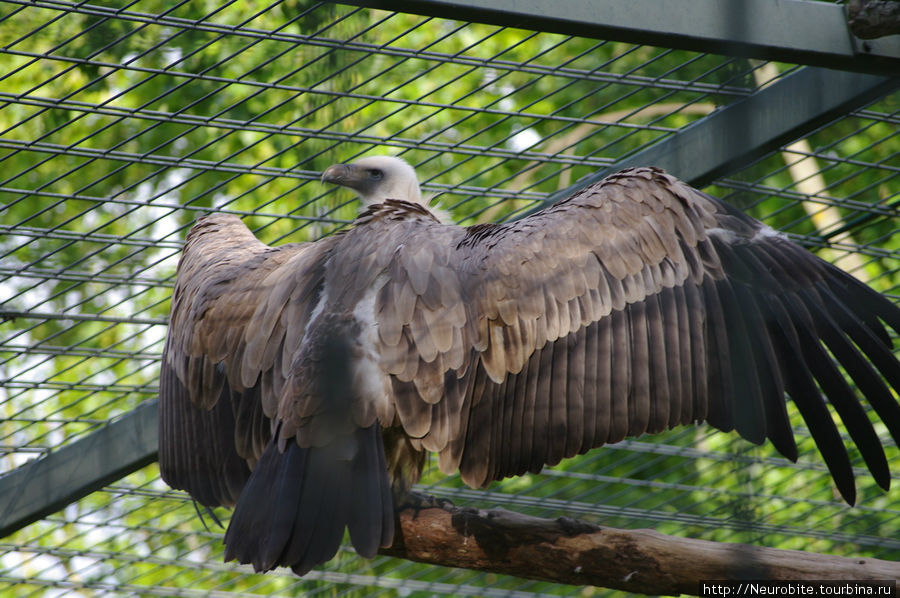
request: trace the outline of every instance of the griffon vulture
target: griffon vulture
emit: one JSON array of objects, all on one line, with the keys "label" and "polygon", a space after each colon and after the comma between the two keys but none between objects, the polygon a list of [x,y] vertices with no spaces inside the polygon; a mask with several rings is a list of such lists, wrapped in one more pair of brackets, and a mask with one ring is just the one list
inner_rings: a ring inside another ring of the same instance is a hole
[{"label": "griffon vulture", "polygon": [[[782,455],[794,461],[797,450],[785,407],[786,394],[796,403],[843,498],[855,502],[854,472],[827,403],[835,410],[879,486],[889,488],[889,466],[867,410],[872,409],[900,443],[900,369],[886,325],[900,333],[900,310],[887,299],[753,218],[655,168],[634,168],[617,173],[544,210],[514,222],[463,227],[441,223],[423,203],[414,170],[400,159],[380,157],[328,168],[321,178],[356,190],[366,205],[350,230],[313,242],[270,247],[258,241],[237,217],[219,214],[201,217],[189,233],[179,265],[161,371],[159,459],[163,478],[204,505],[236,506],[225,537],[226,557],[265,571],[282,564],[301,574],[335,555],[346,527],[357,553],[370,557],[393,540],[395,503],[419,476],[426,450],[437,453],[442,472],[459,471],[467,485],[481,487],[629,437],[702,422],[760,444],[768,438]],[[860,391],[854,393],[839,365]]]}]

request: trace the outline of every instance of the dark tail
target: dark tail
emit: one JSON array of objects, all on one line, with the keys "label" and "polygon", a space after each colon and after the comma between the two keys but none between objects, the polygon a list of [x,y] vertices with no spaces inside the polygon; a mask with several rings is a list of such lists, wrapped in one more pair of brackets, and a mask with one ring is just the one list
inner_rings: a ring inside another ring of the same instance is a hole
[{"label": "dark tail", "polygon": [[[343,439],[342,445],[304,448],[290,440],[282,454],[274,440],[270,441],[241,495],[225,536],[225,559],[252,564],[256,571],[266,571],[278,566],[289,566],[300,576],[336,555],[344,533],[348,527],[353,546],[360,555],[369,558],[374,557],[379,547],[391,546],[394,529],[394,511],[380,426],[376,424],[364,429],[357,429],[352,437]],[[347,447],[354,450],[351,458],[345,458]]]},{"label": "dark tail", "polygon": [[325,326],[327,332],[312,340],[307,348],[313,356],[303,364],[310,379],[297,381],[299,388],[310,388],[319,401],[308,424],[318,440],[308,436],[306,444],[321,446],[300,446],[294,437],[279,439],[280,429],[270,441],[242,491],[225,537],[226,550],[225,559],[252,564],[257,571],[265,571],[278,566],[289,566],[300,576],[336,555],[346,527],[356,550],[362,557],[373,558],[380,546],[391,546],[394,530],[394,511],[381,428],[377,422],[366,428],[358,428],[352,423],[353,389],[348,365],[351,361],[350,337],[346,322]]}]

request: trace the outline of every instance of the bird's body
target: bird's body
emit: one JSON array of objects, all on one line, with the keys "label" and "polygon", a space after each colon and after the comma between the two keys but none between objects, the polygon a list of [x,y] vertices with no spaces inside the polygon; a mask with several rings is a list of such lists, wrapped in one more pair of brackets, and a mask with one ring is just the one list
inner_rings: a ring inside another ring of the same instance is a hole
[{"label": "bird's body", "polygon": [[768,438],[789,459],[797,453],[784,402],[785,392],[797,403],[843,496],[854,502],[854,475],[844,446],[818,387],[822,388],[880,486],[888,487],[891,473],[865,408],[836,367],[842,365],[896,440],[900,439],[900,407],[890,388],[900,389],[900,369],[882,322],[900,332],[900,308],[762,224],[654,168],[631,169],[608,178],[537,214],[512,223],[465,227],[443,224],[430,212],[396,160],[368,163],[330,168],[323,178],[354,187],[369,204],[349,231],[314,242],[271,248],[257,241],[237,218],[218,214],[202,218],[190,232],[179,267],[161,379],[160,462],[164,478],[205,505],[237,505],[226,538],[227,556],[265,570],[281,564],[303,573],[334,555],[346,526],[359,553],[368,556],[392,542],[394,497],[416,480],[426,451],[436,452],[443,472],[460,471],[464,482],[476,488],[629,437],[702,421],[758,443]]}]

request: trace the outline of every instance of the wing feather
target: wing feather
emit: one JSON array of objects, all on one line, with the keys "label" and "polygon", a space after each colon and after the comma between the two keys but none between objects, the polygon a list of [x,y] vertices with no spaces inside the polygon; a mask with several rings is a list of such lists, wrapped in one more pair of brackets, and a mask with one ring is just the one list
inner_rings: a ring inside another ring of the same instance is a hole
[{"label": "wing feather", "polygon": [[707,419],[709,396],[710,396],[708,383],[710,376],[708,349],[705,330],[706,309],[700,289],[696,286],[689,284],[677,287],[684,292],[689,321],[689,334],[687,338],[690,351],[679,355],[679,359],[691,370],[690,385],[685,387],[684,391],[689,394],[688,399],[683,402],[680,423],[686,424]]},{"label": "wing feather", "polygon": [[[583,377],[580,382],[581,386],[583,413],[574,415],[581,418],[582,424],[582,435],[576,453],[586,452],[591,447],[595,446],[596,439],[600,433],[605,434],[605,429],[601,432],[598,425],[601,406],[605,404],[608,391],[608,370],[604,366],[608,366],[608,360],[605,364],[601,361],[606,358],[602,353],[600,342],[600,332],[601,326],[596,322],[591,322],[584,328],[583,355],[582,359]],[[572,376],[574,384],[578,384],[576,376]]]},{"label": "wing feather", "polygon": [[764,421],[762,392],[752,343],[747,340],[756,337],[758,332],[747,326],[745,310],[741,310],[735,291],[729,279],[723,279],[716,284],[724,317],[728,327],[727,336],[730,371],[725,374],[730,381],[733,394],[732,409],[733,426],[745,438],[759,445],[765,438],[766,430]]},{"label": "wing feather", "polygon": [[634,367],[634,363],[631,357],[631,340],[629,334],[629,318],[626,311],[612,311],[610,316],[611,322],[608,334],[610,342],[609,351],[612,377],[609,396],[604,399],[609,405],[609,421],[608,434],[605,443],[614,443],[622,440],[628,435],[629,423],[629,396]]},{"label": "wing feather", "polygon": [[846,381],[824,349],[819,339],[822,329],[828,326],[828,318],[822,318],[814,321],[809,308],[816,309],[819,299],[811,291],[803,292],[805,299],[793,294],[788,297],[803,351],[812,373],[840,417],[863,457],[876,482],[884,488],[889,486],[890,474],[886,459],[880,442],[868,417]]},{"label": "wing feather", "polygon": [[[666,343],[667,337],[664,325],[661,298],[666,297],[666,289],[662,289],[659,295],[649,295],[645,302],[647,309],[646,317],[649,363],[649,414],[647,432],[658,433],[670,427],[669,420],[669,410],[674,406],[671,389],[678,387],[681,383],[676,371],[675,375],[668,367],[668,360],[674,359],[674,355],[668,356]],[[677,325],[677,321],[673,316],[668,319],[673,325]]]},{"label": "wing feather", "polygon": [[727,334],[729,323],[724,313],[718,292],[714,283],[708,283],[701,286],[702,300],[707,312],[706,326],[704,333],[705,343],[707,347],[708,391],[706,410],[701,417],[720,430],[727,431],[734,429],[734,390],[730,372],[732,359],[730,354]]},{"label": "wing feather", "polygon": [[585,420],[591,409],[586,403],[585,389],[587,362],[586,364],[587,335],[584,328],[580,328],[578,333],[568,335],[567,340],[567,366],[564,374],[566,378],[566,442],[562,452],[563,456],[570,456],[578,453],[582,444],[584,434]]},{"label": "wing feather", "polygon": [[505,451],[501,469],[505,471],[515,471],[526,472],[521,467],[521,455],[531,454],[531,431],[533,427],[534,410],[533,405],[534,401],[536,364],[534,359],[529,359],[519,374],[513,378],[512,386],[513,398],[506,412],[509,422],[509,442]]},{"label": "wing feather", "polygon": [[[750,291],[746,286],[738,285],[735,290],[740,310],[746,322],[747,339],[757,367],[756,377],[759,393],[758,398],[760,411],[764,411],[765,422],[757,425],[764,426],[761,431],[771,440],[780,453],[792,460],[797,459],[797,450],[784,401],[768,399],[766,397],[784,397],[783,376],[769,332],[768,322],[771,318],[763,315],[763,306],[754,301]],[[757,437],[757,442],[762,442],[765,437]]]},{"label": "wing feather", "polygon": [[[836,484],[844,497],[851,503],[855,502],[855,488],[851,463],[840,437],[838,430],[821,397],[809,370],[799,367],[787,367],[784,372],[786,389],[797,404],[817,446],[822,454]],[[774,336],[782,356],[795,356],[804,354],[801,341],[788,309],[781,301],[773,300],[770,306],[778,324],[780,334]]]},{"label": "wing feather", "polygon": [[691,387],[691,369],[692,355],[690,349],[690,329],[684,297],[683,288],[679,287],[665,287],[660,296],[660,316],[664,334],[664,348],[666,368],[666,379],[674,382],[666,385],[669,396],[666,428],[674,427],[682,423],[682,416],[685,402],[689,399],[687,392]]},{"label": "wing feather", "polygon": [[646,313],[647,303],[640,302],[630,303],[627,312],[629,316],[629,334],[631,349],[630,357],[631,367],[631,378],[627,398],[628,402],[627,417],[627,436],[636,436],[647,432],[650,413],[650,367],[651,369]]},{"label": "wing feather", "polygon": [[531,435],[531,451],[520,456],[526,471],[538,471],[548,459],[551,418],[551,403],[552,367],[556,343],[546,343],[537,355],[537,369],[535,373],[534,414],[530,429],[525,429],[524,433]]},{"label": "wing feather", "polygon": [[[827,322],[822,333],[823,340],[843,366],[885,424],[894,439],[896,444],[900,446],[900,404],[893,397],[890,390],[872,365],[843,332],[843,322],[852,321],[847,318],[845,313],[832,313],[834,302],[830,301],[823,305],[819,303],[811,304],[816,321]],[[819,286],[820,293],[826,294],[830,293],[830,289]]]},{"label": "wing feather", "polygon": [[546,460],[547,464],[557,464],[565,455],[565,450],[570,423],[568,419],[568,402],[575,399],[574,393],[570,393],[567,385],[569,364],[570,348],[569,343],[578,336],[573,334],[566,337],[564,342],[553,343],[552,362],[550,368],[550,386],[547,404],[549,419],[547,429],[548,434]]}]

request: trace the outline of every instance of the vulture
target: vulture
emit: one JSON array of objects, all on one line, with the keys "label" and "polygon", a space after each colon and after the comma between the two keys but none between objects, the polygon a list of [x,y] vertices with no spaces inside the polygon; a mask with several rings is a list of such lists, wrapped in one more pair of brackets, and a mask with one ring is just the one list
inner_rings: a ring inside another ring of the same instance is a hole
[{"label": "vulture", "polygon": [[396,507],[419,476],[427,452],[436,452],[442,472],[457,472],[471,488],[529,472],[622,439],[703,422],[758,444],[768,439],[783,456],[795,461],[798,454],[785,399],[795,402],[843,499],[855,503],[854,473],[837,418],[879,486],[888,490],[891,476],[875,420],[900,444],[900,369],[889,328],[900,334],[900,309],[887,298],[758,221],[654,167],[630,168],[608,177],[543,210],[516,221],[463,227],[443,222],[423,199],[414,169],[398,157],[371,157],[325,169],[321,180],[356,190],[364,205],[352,228],[313,242],[267,247],[236,216],[216,213],[199,218],[187,236],[178,268],[161,368],[159,457],[162,479],[203,505],[235,507],[224,538],[226,559],[251,564],[260,572],[284,565],[300,575],[335,556],[346,529],[357,554],[370,558],[394,540]]}]

